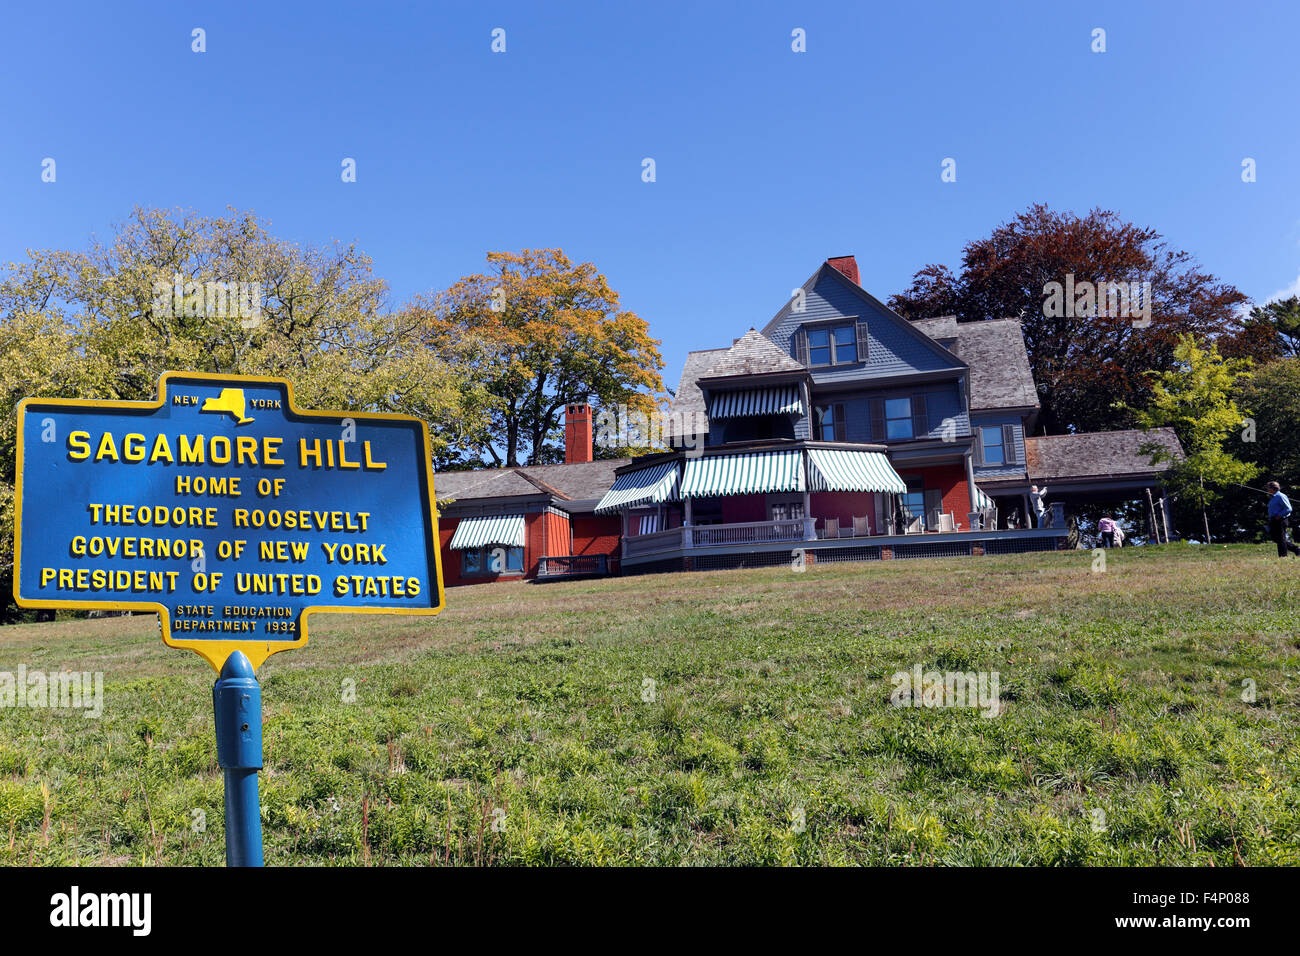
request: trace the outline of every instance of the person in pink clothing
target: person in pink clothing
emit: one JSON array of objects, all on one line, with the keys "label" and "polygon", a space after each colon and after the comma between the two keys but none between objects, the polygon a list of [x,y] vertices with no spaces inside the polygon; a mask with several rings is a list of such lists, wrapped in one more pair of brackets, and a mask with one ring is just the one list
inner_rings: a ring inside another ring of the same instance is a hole
[{"label": "person in pink clothing", "polygon": [[1115,546],[1115,539],[1117,526],[1114,519],[1108,515],[1101,518],[1098,523],[1098,530],[1101,536],[1103,546],[1107,548],[1111,548]]}]

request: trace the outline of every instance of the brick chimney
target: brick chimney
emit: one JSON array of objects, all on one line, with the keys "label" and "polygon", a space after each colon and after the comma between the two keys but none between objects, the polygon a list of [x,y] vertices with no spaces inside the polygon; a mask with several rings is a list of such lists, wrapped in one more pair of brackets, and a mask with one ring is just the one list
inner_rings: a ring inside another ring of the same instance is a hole
[{"label": "brick chimney", "polygon": [[857,262],[853,255],[835,257],[827,259],[827,263],[847,277],[855,284],[860,285],[860,276]]},{"label": "brick chimney", "polygon": [[566,406],[565,429],[565,464],[593,461],[592,409],[588,403],[574,403]]}]

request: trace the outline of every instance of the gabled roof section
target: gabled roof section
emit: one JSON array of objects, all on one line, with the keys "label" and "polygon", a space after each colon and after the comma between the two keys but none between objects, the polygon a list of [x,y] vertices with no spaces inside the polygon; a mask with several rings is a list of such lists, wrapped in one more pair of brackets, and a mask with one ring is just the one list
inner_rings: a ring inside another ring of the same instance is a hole
[{"label": "gabled roof section", "polygon": [[708,430],[707,408],[702,391],[696,381],[704,376],[713,362],[729,349],[721,348],[691,351],[687,354],[682,374],[669,411],[669,417],[666,430],[676,435],[676,423],[684,423],[689,431],[691,422],[700,422],[700,434]]},{"label": "gabled roof section", "polygon": [[583,501],[600,499],[613,483],[615,469],[630,462],[630,458],[583,462],[439,473],[435,475],[436,496],[441,502],[451,499],[462,502],[492,498],[533,498],[548,497],[554,501]]},{"label": "gabled roof section", "polygon": [[903,375],[911,371],[926,372],[963,369],[964,363],[962,359],[876,298],[828,262],[824,262],[803,284],[804,312],[795,312],[793,298],[785,303],[761,332],[787,354],[794,354],[790,345],[795,329],[801,325],[851,315],[866,321],[871,341],[870,356],[865,366],[844,372],[813,369],[812,374],[818,382],[841,378],[864,379]]},{"label": "gabled roof section", "polygon": [[1158,474],[1167,468],[1168,464],[1152,465],[1149,455],[1138,450],[1147,443],[1158,444],[1179,459],[1183,458],[1183,450],[1174,432],[1168,428],[1156,428],[1149,430],[1127,430],[1034,437],[1025,440],[1028,473],[1030,478],[1045,482],[1074,478],[1135,476]]},{"label": "gabled roof section", "polygon": [[920,329],[932,338],[941,343],[951,340],[955,340],[958,336],[958,323],[956,315],[950,315],[917,320],[912,321],[913,326]]},{"label": "gabled roof section", "polygon": [[780,349],[768,338],[751,327],[745,335],[735,341],[731,347],[714,353],[710,365],[699,377],[710,379],[731,376],[747,376],[774,373],[804,373],[808,370],[803,365]]},{"label": "gabled roof section", "polygon": [[[970,368],[971,411],[1005,408],[1039,407],[1039,400],[1030,366],[1021,326],[1018,318],[959,323],[954,320],[957,340],[954,350]],[[928,332],[923,323],[946,323],[946,319],[931,319],[916,323]],[[945,330],[946,324],[930,326],[937,331]]]}]

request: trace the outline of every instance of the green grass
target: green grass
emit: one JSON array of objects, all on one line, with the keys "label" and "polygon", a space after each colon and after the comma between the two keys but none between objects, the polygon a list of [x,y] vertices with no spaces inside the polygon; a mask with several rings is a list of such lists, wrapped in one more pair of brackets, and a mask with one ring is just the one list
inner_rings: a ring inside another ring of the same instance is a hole
[{"label": "green grass", "polygon": [[[263,826],[268,864],[809,864],[1300,865],[1300,692],[1300,561],[1280,562],[1263,547],[1173,547],[1111,552],[1106,573],[1093,573],[1091,554],[1065,553],[669,575],[547,585],[510,584],[453,590],[440,618],[318,617],[309,646],[273,657],[263,668],[266,764],[262,777]],[[223,860],[222,783],[213,740],[209,670],[195,654],[163,648],[151,617],[0,628],[0,669],[104,671],[106,711],[99,721],[64,712],[0,709],[0,862],[8,864],[218,864]],[[986,670],[1000,674],[1002,713],[991,720],[964,708],[893,708],[891,675],[919,663],[926,670]],[[1247,678],[1258,688],[1252,703],[1241,699]],[[344,702],[344,682],[355,682],[357,702]]]}]

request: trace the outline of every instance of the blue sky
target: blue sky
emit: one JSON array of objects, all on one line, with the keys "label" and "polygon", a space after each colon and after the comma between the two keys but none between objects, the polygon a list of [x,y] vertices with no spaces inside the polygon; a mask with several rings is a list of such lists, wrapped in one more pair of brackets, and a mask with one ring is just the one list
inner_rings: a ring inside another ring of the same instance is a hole
[{"label": "blue sky", "polygon": [[[11,261],[31,247],[83,247],[140,203],[218,213],[230,205],[269,218],[276,235],[304,243],[356,240],[400,302],[481,268],[486,250],[554,246],[597,265],[663,343],[666,381],[675,387],[686,350],[723,345],[766,320],[827,256],[855,253],[866,289],[885,299],[927,262],[957,263],[962,245],[1036,201],[1079,212],[1100,205],[1159,232],[1257,300],[1295,287],[1300,276],[1300,80],[1294,65],[1300,6],[1294,3],[927,3],[923,4],[655,3],[42,3],[8,7],[0,19],[0,260]],[[357,183],[340,182],[342,158],[357,160]],[[941,182],[941,161],[956,159],[957,182]],[[40,181],[45,157],[57,160],[57,182]],[[206,53],[190,51],[194,27],[206,30]],[[491,52],[493,28],[505,29],[506,53]],[[1242,183],[1241,162],[1257,162],[1257,182]],[[1097,27],[1106,30],[1106,53],[1089,49]],[[656,160],[656,182],[641,181],[645,157]],[[790,49],[795,28],[806,31],[806,53]]]}]

